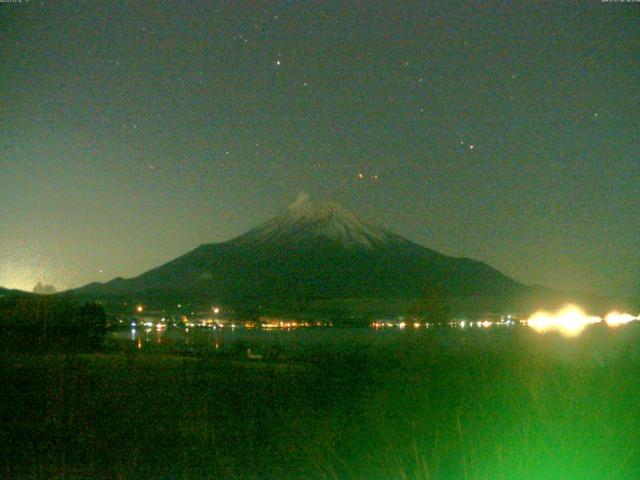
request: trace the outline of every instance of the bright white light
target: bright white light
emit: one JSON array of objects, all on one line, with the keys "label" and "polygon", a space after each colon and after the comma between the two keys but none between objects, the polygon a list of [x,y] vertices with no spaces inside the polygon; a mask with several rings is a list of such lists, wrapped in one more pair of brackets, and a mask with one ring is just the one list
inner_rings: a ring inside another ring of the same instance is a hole
[{"label": "bright white light", "polygon": [[601,322],[601,317],[589,316],[579,307],[574,305],[568,305],[555,312],[540,311],[531,316],[527,322],[528,326],[540,333],[545,333],[551,331],[557,331],[566,336],[572,337],[580,334],[588,325]]},{"label": "bright white light", "polygon": [[461,328],[465,328],[466,323],[465,320],[461,320],[463,321],[460,321],[460,326]]},{"label": "bright white light", "polygon": [[622,313],[615,311],[613,311],[606,316],[605,320],[608,326],[615,327],[632,322],[633,321],[638,320],[638,317],[634,317],[627,313]]}]

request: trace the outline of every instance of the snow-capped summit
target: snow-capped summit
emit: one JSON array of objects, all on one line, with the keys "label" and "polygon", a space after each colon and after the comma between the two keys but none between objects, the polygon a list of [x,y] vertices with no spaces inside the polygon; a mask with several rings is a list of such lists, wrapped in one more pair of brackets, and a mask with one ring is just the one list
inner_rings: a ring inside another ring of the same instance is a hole
[{"label": "snow-capped summit", "polygon": [[243,242],[252,242],[263,244],[269,242],[291,242],[296,243],[313,239],[323,238],[333,241],[346,247],[358,247],[371,248],[391,242],[397,241],[398,237],[382,228],[362,220],[349,210],[334,202],[313,202],[307,194],[301,194],[295,202],[288,206],[285,212],[262,225],[255,228],[236,240]]}]

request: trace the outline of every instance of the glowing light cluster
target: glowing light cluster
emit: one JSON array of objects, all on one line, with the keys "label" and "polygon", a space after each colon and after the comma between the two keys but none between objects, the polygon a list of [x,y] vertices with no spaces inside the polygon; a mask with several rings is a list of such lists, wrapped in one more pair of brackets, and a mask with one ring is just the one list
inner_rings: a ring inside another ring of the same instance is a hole
[{"label": "glowing light cluster", "polygon": [[610,312],[605,318],[607,325],[611,327],[615,327],[629,323],[633,321],[640,320],[640,317],[635,317],[627,313],[621,313],[617,311]]},{"label": "glowing light cluster", "polygon": [[531,316],[527,322],[528,326],[540,333],[544,333],[550,331],[557,331],[566,336],[574,337],[580,334],[589,325],[601,322],[601,318],[587,315],[582,309],[574,305],[568,305],[558,311],[554,312],[540,311]]},{"label": "glowing light cluster", "polygon": [[589,316],[580,308],[574,305],[569,305],[556,312],[538,311],[525,323],[529,326],[540,333],[544,333],[550,331],[557,331],[567,336],[578,336],[589,325],[604,322],[610,327],[617,327],[631,322],[640,320],[640,316],[636,317],[627,313],[622,313],[615,311],[610,312],[604,319],[596,316]]}]

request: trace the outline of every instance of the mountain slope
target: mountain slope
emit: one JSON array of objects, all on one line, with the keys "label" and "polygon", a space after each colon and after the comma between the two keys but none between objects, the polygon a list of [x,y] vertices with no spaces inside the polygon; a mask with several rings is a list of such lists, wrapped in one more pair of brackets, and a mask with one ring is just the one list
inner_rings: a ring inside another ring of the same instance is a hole
[{"label": "mountain slope", "polygon": [[468,259],[447,256],[421,246],[379,227],[363,221],[346,209],[334,203],[313,204],[308,198],[301,198],[279,216],[228,242],[203,245],[174,260],[131,279],[116,279],[104,284],[94,283],[79,289],[74,293],[93,297],[103,295],[149,297],[160,298],[164,295],[189,301],[264,302],[302,302],[323,299],[358,298],[424,298],[436,291],[452,296],[499,295],[521,292],[524,286],[483,263]]},{"label": "mountain slope", "polygon": [[0,288],[0,298],[9,298],[27,296],[31,296],[34,294],[33,293],[20,290],[12,289],[8,289],[1,287]]}]

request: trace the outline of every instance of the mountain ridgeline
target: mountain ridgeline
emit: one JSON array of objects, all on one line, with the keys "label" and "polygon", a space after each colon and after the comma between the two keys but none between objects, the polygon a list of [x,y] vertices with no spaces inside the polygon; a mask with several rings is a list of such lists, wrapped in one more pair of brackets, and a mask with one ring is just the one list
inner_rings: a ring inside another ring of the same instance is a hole
[{"label": "mountain ridgeline", "polygon": [[334,203],[315,204],[307,198],[300,198],[282,214],[234,239],[221,243],[205,244],[178,258],[131,279],[118,278],[106,283],[92,283],[71,293],[93,298],[135,298],[140,300],[179,299],[183,302],[207,303],[213,301],[237,304],[288,304],[347,299],[427,299],[435,296],[458,297],[501,296],[517,294],[526,287],[485,264],[471,259],[447,256],[419,245],[391,232],[362,220],[348,210]]}]

